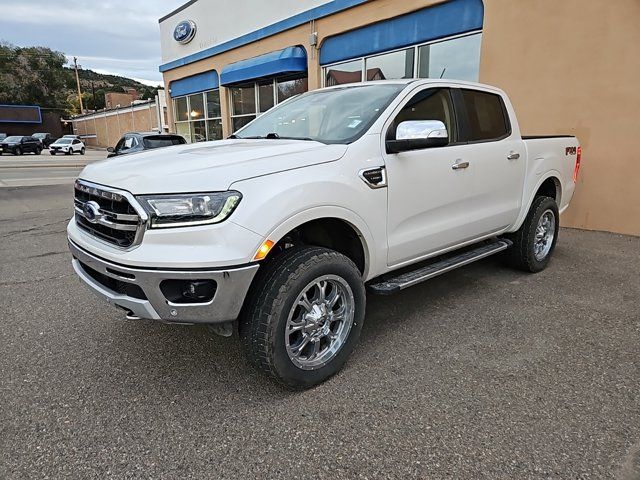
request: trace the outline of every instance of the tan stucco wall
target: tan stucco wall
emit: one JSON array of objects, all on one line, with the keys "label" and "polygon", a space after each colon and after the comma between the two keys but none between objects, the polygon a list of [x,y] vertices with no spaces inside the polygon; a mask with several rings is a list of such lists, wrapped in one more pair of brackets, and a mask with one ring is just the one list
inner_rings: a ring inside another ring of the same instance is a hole
[{"label": "tan stucco wall", "polygon": [[75,133],[82,135],[96,135],[96,138],[88,138],[84,140],[86,145],[91,146],[103,147],[114,146],[124,133],[135,131],[141,132],[150,131],[156,131],[158,128],[157,110],[153,103],[150,108],[146,107],[136,110],[126,109],[120,110],[115,114],[106,115],[103,113],[99,113],[92,115],[73,121],[75,128]]},{"label": "tan stucco wall", "polygon": [[[578,187],[572,204],[561,220],[567,226],[640,235],[640,160],[631,144],[640,126],[640,94],[636,86],[640,75],[640,63],[636,49],[640,42],[640,0],[519,0],[484,0],[485,10],[481,62],[480,81],[502,87],[512,98],[524,134],[576,134],[583,145],[583,158]],[[307,24],[222,54],[164,73],[165,86],[169,86],[171,81],[212,69],[220,71],[230,63],[294,45],[304,45],[308,53],[309,89],[321,86],[321,70],[318,63],[318,53],[307,46],[311,25]],[[439,3],[440,0],[375,0],[314,22],[320,46],[325,37]],[[221,87],[224,136],[231,134],[228,91]],[[168,105],[169,127],[173,130],[173,107]]]},{"label": "tan stucco wall", "polygon": [[508,92],[516,110],[523,134],[576,134],[583,146],[583,157],[576,194],[562,221],[567,226],[640,235],[640,157],[636,143],[640,128],[640,91],[638,87],[640,76],[640,0],[538,0],[532,1],[484,0],[485,10],[481,63],[480,81],[498,86]]}]

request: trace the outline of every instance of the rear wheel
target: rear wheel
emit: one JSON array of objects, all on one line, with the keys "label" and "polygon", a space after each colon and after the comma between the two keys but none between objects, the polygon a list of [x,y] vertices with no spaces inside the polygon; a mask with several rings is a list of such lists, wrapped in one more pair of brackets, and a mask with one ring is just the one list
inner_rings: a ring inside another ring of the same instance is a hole
[{"label": "rear wheel", "polygon": [[522,270],[534,273],[542,270],[547,267],[556,244],[559,231],[559,214],[557,205],[554,199],[550,197],[537,197],[532,204],[523,224],[519,230],[508,237],[513,241],[514,245],[508,252],[509,260],[513,266]]},{"label": "rear wheel", "polygon": [[83,146],[80,151],[80,153],[81,155],[85,155],[85,149]]},{"label": "rear wheel", "polygon": [[38,155],[40,155],[42,151],[42,149],[41,148],[37,148],[35,153]]},{"label": "rear wheel", "polygon": [[360,272],[352,261],[340,253],[325,248],[306,246],[289,248],[284,253],[261,266],[248,297],[240,324],[240,335],[250,360],[263,371],[288,387],[298,389],[309,388],[328,379],[342,368],[357,342],[363,325],[366,295]]},{"label": "rear wheel", "polygon": [[50,155],[55,156],[56,155],[55,151],[50,151]]}]

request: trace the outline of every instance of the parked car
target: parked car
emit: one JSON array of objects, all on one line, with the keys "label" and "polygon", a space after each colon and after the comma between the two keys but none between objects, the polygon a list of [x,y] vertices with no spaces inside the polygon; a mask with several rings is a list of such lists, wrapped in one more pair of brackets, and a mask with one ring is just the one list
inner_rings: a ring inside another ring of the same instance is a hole
[{"label": "parked car", "polygon": [[49,147],[55,140],[55,138],[49,133],[34,133],[32,136],[40,141],[43,147],[43,149]]},{"label": "parked car", "polygon": [[[539,272],[548,266],[559,234],[560,213],[567,208],[575,191],[582,150],[574,135],[522,137],[512,104],[503,90],[475,83],[431,79],[387,81],[337,86],[305,93],[267,111],[226,140],[142,153],[133,158],[86,165],[75,185],[75,215],[67,228],[74,269],[84,282],[109,303],[125,311],[129,319],[145,318],[178,323],[207,323],[219,334],[230,335],[236,327],[251,362],[289,388],[306,388],[322,382],[341,369],[356,344],[365,318],[366,286],[372,294],[392,294],[482,258],[502,252],[512,265],[527,272]],[[451,289],[464,296],[464,287],[451,285]]]},{"label": "parked car", "polygon": [[131,132],[125,134],[118,142],[114,148],[110,147],[107,149],[108,153],[107,158],[127,154],[135,153],[147,150],[176,145],[186,144],[187,142],[182,136],[174,134],[164,134],[153,132]]},{"label": "parked car", "polygon": [[49,151],[52,156],[60,153],[68,155],[71,155],[75,153],[85,154],[85,147],[84,143],[76,138],[66,138],[64,137],[57,140],[49,146]]},{"label": "parked car", "polygon": [[33,137],[29,136],[8,136],[0,144],[0,154],[5,153],[10,153],[14,155],[20,155],[30,152],[39,155],[42,150],[42,145],[40,141]]}]

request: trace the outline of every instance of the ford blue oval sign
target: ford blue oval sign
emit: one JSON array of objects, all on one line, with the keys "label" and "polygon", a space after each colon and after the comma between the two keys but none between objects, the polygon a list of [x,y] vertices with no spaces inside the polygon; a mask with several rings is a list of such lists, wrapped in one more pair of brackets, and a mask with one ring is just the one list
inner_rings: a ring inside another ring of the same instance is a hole
[{"label": "ford blue oval sign", "polygon": [[196,25],[194,21],[190,20],[185,20],[176,25],[173,35],[174,36],[174,40],[181,44],[185,44],[190,42],[194,37],[196,33]]}]

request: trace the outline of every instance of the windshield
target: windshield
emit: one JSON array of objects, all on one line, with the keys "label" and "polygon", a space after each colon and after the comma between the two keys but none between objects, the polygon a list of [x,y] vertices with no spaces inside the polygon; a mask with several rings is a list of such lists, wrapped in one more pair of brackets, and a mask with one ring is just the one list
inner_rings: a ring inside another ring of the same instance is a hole
[{"label": "windshield", "polygon": [[237,132],[236,138],[280,138],[312,140],[329,144],[334,143],[346,144],[357,140],[371,126],[393,99],[407,85],[403,84],[378,84],[314,91],[298,96],[270,110]]},{"label": "windshield", "polygon": [[72,143],[73,139],[67,138],[61,138],[56,141],[55,144],[68,144]]},{"label": "windshield", "polygon": [[20,142],[20,140],[24,137],[18,136],[10,136],[4,139],[5,142]]}]

